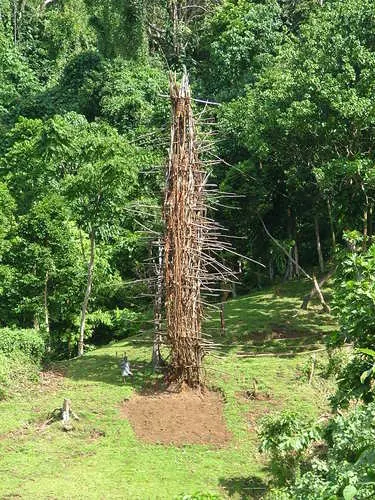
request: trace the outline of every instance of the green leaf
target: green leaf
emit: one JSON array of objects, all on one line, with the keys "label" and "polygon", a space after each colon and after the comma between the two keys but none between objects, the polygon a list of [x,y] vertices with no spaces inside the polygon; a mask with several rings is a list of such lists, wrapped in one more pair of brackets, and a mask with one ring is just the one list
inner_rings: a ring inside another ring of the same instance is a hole
[{"label": "green leaf", "polygon": [[356,463],[356,465],[360,465],[364,464],[366,466],[373,465],[371,466],[375,465],[375,448],[373,447],[369,447],[371,448],[366,448],[361,454]]},{"label": "green leaf", "polygon": [[370,356],[375,357],[375,350],[370,349],[366,348],[358,348],[357,351],[361,353],[366,354]]},{"label": "green leaf", "polygon": [[364,383],[367,378],[371,375],[374,370],[374,366],[372,367],[361,374],[360,380],[362,384]]},{"label": "green leaf", "polygon": [[357,489],[352,485],[349,485],[344,488],[343,493],[344,500],[350,500],[354,499],[354,498],[357,493]]},{"label": "green leaf", "polygon": [[365,381],[371,374],[374,370],[374,369],[373,365],[369,370],[366,370],[366,371],[362,373],[361,377],[360,381],[361,379],[361,383],[362,385]]}]

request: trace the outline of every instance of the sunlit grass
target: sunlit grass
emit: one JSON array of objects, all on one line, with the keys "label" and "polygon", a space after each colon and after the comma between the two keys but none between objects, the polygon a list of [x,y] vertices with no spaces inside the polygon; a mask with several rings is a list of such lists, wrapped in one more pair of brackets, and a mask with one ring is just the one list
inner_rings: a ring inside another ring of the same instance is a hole
[{"label": "sunlit grass", "polygon": [[[19,495],[26,499],[121,499],[173,499],[183,494],[206,493],[217,494],[219,498],[255,498],[260,496],[266,486],[267,476],[264,459],[258,452],[256,426],[265,413],[287,408],[300,412],[307,418],[327,411],[326,396],[332,384],[318,379],[310,386],[305,378],[300,376],[302,365],[309,362],[309,356],[252,358],[240,357],[253,342],[254,333],[271,333],[275,327],[304,333],[325,334],[336,327],[330,316],[319,314],[317,304],[308,312],[300,311],[300,301],[306,286],[293,284],[277,297],[272,289],[230,301],[225,305],[226,321],[226,336],[220,336],[218,314],[212,317],[206,326],[214,341],[219,344],[216,355],[206,357],[207,384],[223,391],[225,399],[224,411],[227,424],[234,438],[227,447],[218,449],[200,445],[180,447],[144,444],[137,440],[127,420],[120,418],[120,406],[123,400],[142,387],[153,376],[150,369],[151,345],[126,340],[96,350],[77,360],[61,363],[60,368],[66,369],[66,376],[61,383],[42,391],[37,389],[0,404],[0,499]],[[72,432],[64,432],[58,422],[42,427],[50,411],[60,406],[64,397],[70,397],[74,411],[81,417]],[[118,358],[125,349],[136,373],[131,385],[123,385],[118,367]],[[269,395],[269,399],[249,401],[241,397],[241,393],[252,386],[256,378],[260,393]],[[278,350],[270,340],[267,350]]]}]

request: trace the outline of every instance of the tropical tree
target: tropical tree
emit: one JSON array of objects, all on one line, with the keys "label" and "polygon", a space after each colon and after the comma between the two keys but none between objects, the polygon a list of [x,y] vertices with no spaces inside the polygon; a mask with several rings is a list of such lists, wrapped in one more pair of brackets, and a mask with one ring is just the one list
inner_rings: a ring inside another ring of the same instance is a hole
[{"label": "tropical tree", "polygon": [[79,228],[88,234],[90,243],[86,283],[84,297],[82,302],[78,354],[83,354],[87,310],[92,288],[95,263],[96,247],[98,241],[107,241],[114,237],[129,216],[126,212],[126,207],[136,194],[139,167],[147,161],[147,156],[129,143],[108,126],[93,123],[89,125],[81,131],[78,155],[75,160],[77,168],[75,172],[67,176],[65,183],[65,194],[70,203],[75,219]]}]

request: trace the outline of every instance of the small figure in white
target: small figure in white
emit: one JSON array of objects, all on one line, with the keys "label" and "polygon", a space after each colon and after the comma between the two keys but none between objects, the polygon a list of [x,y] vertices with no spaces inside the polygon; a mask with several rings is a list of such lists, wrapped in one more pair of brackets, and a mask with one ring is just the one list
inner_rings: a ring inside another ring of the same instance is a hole
[{"label": "small figure in white", "polygon": [[127,376],[131,376],[133,375],[130,368],[130,364],[126,355],[126,353],[125,352],[122,360],[120,364],[122,379],[123,377],[123,382],[126,383],[126,378]]}]

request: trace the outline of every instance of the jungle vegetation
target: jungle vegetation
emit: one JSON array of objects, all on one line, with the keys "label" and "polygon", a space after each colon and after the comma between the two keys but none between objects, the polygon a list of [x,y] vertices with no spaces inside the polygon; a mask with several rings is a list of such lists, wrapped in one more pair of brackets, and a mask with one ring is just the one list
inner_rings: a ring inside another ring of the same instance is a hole
[{"label": "jungle vegetation", "polygon": [[[240,283],[231,293],[235,296],[309,276],[329,277],[333,292],[330,306],[339,326],[328,339],[329,350],[349,343],[356,349],[349,361],[337,364],[338,386],[331,400],[333,411],[346,411],[354,399],[364,404],[353,414],[337,414],[324,430],[299,422],[292,413],[266,422],[261,432],[264,451],[271,454],[280,489],[278,495],[290,495],[294,498],[370,498],[374,493],[374,401],[374,359],[375,247],[374,238],[375,166],[375,12],[372,0],[125,0],[0,0],[0,359],[5,367],[0,377],[9,377],[10,359],[19,364],[20,356],[33,366],[46,360],[63,360],[139,332],[152,317],[152,293],[147,284],[150,277],[150,261],[158,257],[144,230],[160,232],[165,166],[169,137],[168,71],[188,71],[199,114],[209,100],[209,121],[215,135],[206,160],[223,160],[212,168],[211,177],[221,191],[238,195],[215,209],[215,216],[234,238],[235,251],[245,258],[224,254],[226,264],[240,274]],[[311,454],[311,444],[323,439],[329,451],[323,457]],[[299,434],[292,444],[287,440],[293,430]],[[281,468],[283,462],[290,465],[288,472]],[[355,434],[344,434],[350,427]]]}]

